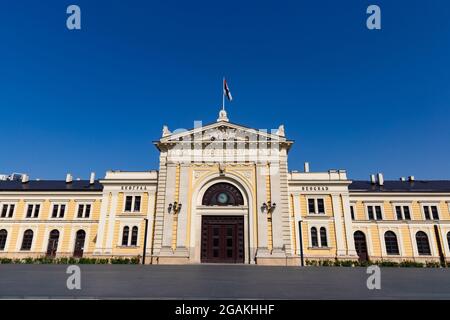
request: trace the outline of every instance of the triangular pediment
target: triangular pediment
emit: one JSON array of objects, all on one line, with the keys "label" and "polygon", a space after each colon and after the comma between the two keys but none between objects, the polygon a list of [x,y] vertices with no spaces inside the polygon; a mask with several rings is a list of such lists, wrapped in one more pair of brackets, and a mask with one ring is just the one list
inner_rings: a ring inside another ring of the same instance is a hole
[{"label": "triangular pediment", "polygon": [[284,128],[281,126],[277,129],[259,130],[228,122],[229,121],[219,121],[214,123],[188,130],[185,130],[177,132],[168,132],[167,128],[164,135],[159,142],[162,143],[175,143],[181,141],[188,141],[193,139],[197,142],[226,141],[246,142],[251,141],[274,141],[285,142],[286,140],[284,133]]}]

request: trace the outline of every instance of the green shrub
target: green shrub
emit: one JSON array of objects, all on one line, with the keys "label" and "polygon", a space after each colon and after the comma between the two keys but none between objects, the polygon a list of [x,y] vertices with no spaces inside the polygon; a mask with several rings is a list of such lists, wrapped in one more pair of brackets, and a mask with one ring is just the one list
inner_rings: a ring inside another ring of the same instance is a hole
[{"label": "green shrub", "polygon": [[358,264],[358,262],[357,261],[347,260],[343,260],[341,261],[340,262],[340,266],[345,267],[352,267]]},{"label": "green shrub", "polygon": [[97,259],[96,264],[109,264],[109,259],[105,259],[99,258],[101,259]]},{"label": "green shrub", "polygon": [[419,268],[424,267],[424,264],[419,262],[411,261],[403,261],[399,264],[401,268],[402,267],[412,267]]},{"label": "green shrub", "polygon": [[13,259],[7,258],[0,258],[0,264],[9,264],[13,263]]},{"label": "green shrub", "polygon": [[140,264],[140,260],[141,260],[140,256],[135,257],[131,258],[130,263],[133,264]]},{"label": "green shrub", "polygon": [[441,266],[440,262],[437,262],[427,261],[425,264],[426,267],[431,268],[440,268]]},{"label": "green shrub", "polygon": [[334,264],[332,261],[328,260],[321,260],[320,263],[321,266],[328,266],[326,267],[330,266],[333,266]]},{"label": "green shrub", "polygon": [[30,257],[29,257],[22,259],[23,263],[28,264],[32,264],[34,262],[34,258]]},{"label": "green shrub", "polygon": [[399,267],[399,263],[392,261],[383,261],[375,263],[381,267]]}]

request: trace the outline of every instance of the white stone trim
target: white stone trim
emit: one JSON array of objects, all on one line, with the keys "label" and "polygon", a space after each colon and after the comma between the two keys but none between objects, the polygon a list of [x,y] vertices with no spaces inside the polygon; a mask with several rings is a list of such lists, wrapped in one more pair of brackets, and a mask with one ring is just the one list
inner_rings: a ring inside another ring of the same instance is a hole
[{"label": "white stone trim", "polygon": [[58,230],[59,233],[58,244],[57,248],[56,253],[60,252],[61,250],[62,239],[64,239],[64,228],[62,225],[58,224],[59,225],[53,224],[48,224],[50,225],[46,225],[44,236],[42,242],[42,251],[45,255],[47,253],[48,243],[50,232],[54,230]]},{"label": "white stone trim", "polygon": [[[405,251],[404,252],[404,247],[401,230],[400,227],[384,226],[380,226],[378,229],[379,233],[380,245],[381,246],[382,258],[398,258],[402,257]],[[397,255],[387,254],[386,247],[385,237],[385,233],[387,232],[389,231],[393,232],[396,236],[397,240],[397,245],[399,249],[399,254]]]},{"label": "white stone trim", "polygon": [[[314,222],[308,222],[308,239],[309,243],[307,248],[312,250],[317,249],[327,249],[332,248],[330,245],[330,241],[329,226],[328,224],[323,222],[316,221]],[[312,235],[311,230],[314,226],[315,227],[317,231],[318,243],[318,247],[313,247],[312,244]],[[322,246],[322,241],[320,233],[320,228],[325,228],[326,232],[327,242],[327,246]]]},{"label": "white stone trim", "polygon": [[9,248],[11,240],[11,230],[13,229],[13,225],[7,224],[9,225],[4,225],[0,226],[0,230],[4,230],[3,229],[7,231],[7,238],[5,244],[5,246],[3,250],[0,250],[0,253],[6,253],[10,251]]},{"label": "white stone trim", "polygon": [[[128,247],[135,248],[140,246],[141,223],[144,220],[142,219],[121,219],[119,223],[119,233],[116,245],[119,247]],[[135,246],[131,246],[132,231],[133,227],[137,227],[138,229],[137,239],[137,243]],[[127,241],[127,245],[122,245],[123,235],[123,230],[127,225],[129,228],[129,233]]]},{"label": "white stone trim", "polygon": [[[0,204],[0,220],[10,220],[14,219],[17,209],[17,207],[18,201],[1,201]],[[7,213],[6,217],[1,217],[1,216],[3,209],[4,206],[8,206]],[[12,216],[10,218],[9,216],[10,206],[13,205],[14,205]]]},{"label": "white stone trim", "polygon": [[[413,249],[414,256],[420,258],[425,258],[429,257],[430,258],[438,256],[436,245],[434,238],[433,229],[433,225],[424,225],[420,226],[411,226],[409,230]],[[428,240],[431,252],[431,255],[420,255],[418,252],[416,237],[416,233],[418,232],[421,231],[425,232],[428,238]]]},{"label": "white stone trim", "polygon": [[[33,253],[36,251],[37,241],[36,241],[38,234],[38,227],[37,223],[32,225],[25,225],[21,226],[19,230],[18,235],[16,246],[16,252],[26,252]],[[23,241],[23,237],[26,230],[32,230],[33,234],[32,245],[30,250],[21,250],[21,246]]]},{"label": "white stone trim", "polygon": [[[366,220],[371,221],[380,221],[385,220],[384,207],[384,202],[372,201],[364,201],[363,204],[364,204],[365,214]],[[378,205],[381,209],[381,213],[382,219],[377,219],[376,209],[374,208]],[[371,219],[369,218],[368,209],[369,206],[373,207],[373,211],[374,219]]]},{"label": "white stone trim", "polygon": [[[330,194],[325,194],[321,195],[306,195],[306,205],[307,215],[310,216],[326,216],[327,214],[327,208],[325,198],[328,196],[330,196]],[[324,211],[323,213],[319,213],[318,210],[318,199],[324,200],[323,201]],[[315,212],[313,213],[310,212],[309,207],[309,200],[314,200],[314,206]]]},{"label": "white stone trim", "polygon": [[[394,216],[394,220],[401,221],[405,221],[414,220],[412,206],[412,202],[410,201],[391,201],[392,211]],[[409,208],[410,219],[406,219],[405,217],[404,208],[405,206]],[[400,206],[401,210],[402,220],[398,219],[397,214],[396,207],[399,206]]]}]

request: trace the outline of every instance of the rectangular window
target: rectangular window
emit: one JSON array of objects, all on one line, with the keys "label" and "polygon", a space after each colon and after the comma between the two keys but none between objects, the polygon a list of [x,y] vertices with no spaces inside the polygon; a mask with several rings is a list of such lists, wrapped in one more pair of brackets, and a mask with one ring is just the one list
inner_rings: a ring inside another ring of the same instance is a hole
[{"label": "rectangular window", "polygon": [[58,210],[59,206],[58,205],[54,205],[53,207],[52,218],[57,218],[58,214]]},{"label": "rectangular window", "polygon": [[87,218],[91,217],[90,216],[91,208],[91,204],[87,204],[86,206],[85,213],[84,217]]},{"label": "rectangular window", "polygon": [[411,220],[410,211],[409,206],[403,206],[404,219],[407,220]]},{"label": "rectangular window", "polygon": [[411,220],[410,211],[410,210],[409,206],[395,206],[397,220]]},{"label": "rectangular window", "polygon": [[34,213],[33,217],[36,218],[38,218],[40,211],[40,205],[38,204],[35,205]]},{"label": "rectangular window", "polygon": [[29,204],[27,208],[27,212],[26,217],[29,218],[38,218],[40,211],[40,204]]},{"label": "rectangular window", "polygon": [[133,197],[131,196],[126,196],[125,207],[125,212],[130,212],[132,208],[132,203]]},{"label": "rectangular window", "polygon": [[424,206],[423,208],[426,221],[427,220],[431,220],[429,208],[428,206]]},{"label": "rectangular window", "polygon": [[141,196],[136,196],[134,200],[134,212],[140,212],[141,204]]},{"label": "rectangular window", "polygon": [[369,220],[374,220],[373,208],[372,206],[368,206],[367,208],[368,212],[368,216]]},{"label": "rectangular window", "polygon": [[424,215],[426,220],[439,220],[438,208],[434,205],[430,206],[423,206]]},{"label": "rectangular window", "polygon": [[324,203],[324,199],[317,199],[318,211],[319,214],[324,214],[325,212]]},{"label": "rectangular window", "polygon": [[395,207],[396,211],[397,220],[403,220],[403,218],[401,206],[397,206]]},{"label": "rectangular window", "polygon": [[15,207],[15,204],[5,204],[2,206],[1,213],[1,218],[12,218],[13,216],[14,211]]},{"label": "rectangular window", "polygon": [[140,212],[141,208],[141,196],[126,196],[125,201],[125,207],[124,212]]},{"label": "rectangular window", "polygon": [[91,204],[79,204],[78,209],[77,217],[80,218],[89,218],[90,216],[91,208]]},{"label": "rectangular window", "polygon": [[324,199],[322,198],[316,198],[318,199],[310,198],[312,199],[308,199],[308,213],[311,214],[325,214],[325,210]]},{"label": "rectangular window", "polygon": [[437,207],[438,206],[431,206],[432,215],[434,220],[439,220],[438,212]]},{"label": "rectangular window", "polygon": [[33,213],[34,205],[28,205],[27,214],[26,216],[27,218],[31,218]]},{"label": "rectangular window", "polygon": [[376,219],[378,220],[382,220],[382,217],[381,206],[375,206],[376,215]]},{"label": "rectangular window", "polygon": [[2,218],[6,218],[7,217],[8,209],[8,205],[3,205],[2,207],[2,211],[1,216]]},{"label": "rectangular window", "polygon": [[351,206],[350,207],[351,219],[354,220],[355,220],[355,216],[354,207],[353,205]]},{"label": "rectangular window", "polygon": [[367,207],[367,215],[369,220],[382,220],[382,210],[380,205],[370,205],[368,206]]},{"label": "rectangular window", "polygon": [[77,217],[79,218],[83,218],[84,210],[84,205],[79,204],[81,205],[78,206],[78,210]]},{"label": "rectangular window", "polygon": [[315,212],[315,203],[314,199],[308,199],[308,206],[309,210],[308,208],[310,214],[314,214]]},{"label": "rectangular window", "polygon": [[52,214],[52,218],[64,218],[66,206],[65,204],[54,204],[53,207]]}]

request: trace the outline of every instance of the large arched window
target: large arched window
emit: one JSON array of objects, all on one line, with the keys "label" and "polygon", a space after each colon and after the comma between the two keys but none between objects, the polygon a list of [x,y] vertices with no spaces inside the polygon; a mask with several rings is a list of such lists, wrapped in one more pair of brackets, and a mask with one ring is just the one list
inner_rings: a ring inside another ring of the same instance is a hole
[{"label": "large arched window", "polygon": [[386,253],[389,255],[399,255],[399,249],[397,239],[397,237],[395,233],[391,231],[387,231],[384,236],[385,241]]},{"label": "large arched window", "polygon": [[357,230],[359,231],[354,232],[354,239],[355,249],[358,255],[360,261],[365,261],[369,260],[367,245],[365,234],[361,231]]},{"label": "large arched window", "polygon": [[131,246],[137,246],[138,232],[138,228],[139,227],[135,226],[132,228],[131,241]]},{"label": "large arched window", "polygon": [[33,231],[29,229],[24,232],[23,239],[21,247],[21,250],[26,251],[27,251],[31,250],[33,238]]},{"label": "large arched window", "polygon": [[431,251],[429,243],[428,237],[425,232],[421,231],[420,231],[416,233],[416,238],[417,248],[419,255],[431,255]]},{"label": "large arched window", "polygon": [[203,197],[202,201],[202,205],[213,206],[213,205],[224,206],[233,206],[244,205],[244,200],[240,190],[233,185],[228,183],[217,183],[208,188]]},{"label": "large arched window", "polygon": [[320,231],[321,247],[327,247],[328,245],[327,239],[327,235],[326,228],[321,226]]},{"label": "large arched window", "polygon": [[128,245],[129,233],[129,228],[130,227],[126,226],[123,228],[122,239],[122,246],[126,246]]},{"label": "large arched window", "polygon": [[318,238],[317,229],[316,227],[312,227],[311,230],[311,245],[312,247],[316,247],[320,246],[318,244]]},{"label": "large arched window", "polygon": [[3,229],[1,230],[0,231],[0,250],[4,250],[6,245],[7,235],[7,230]]},{"label": "large arched window", "polygon": [[60,234],[58,230],[55,229],[50,232],[48,242],[46,255],[49,257],[54,257],[56,256],[57,248],[58,248],[59,236]]}]

